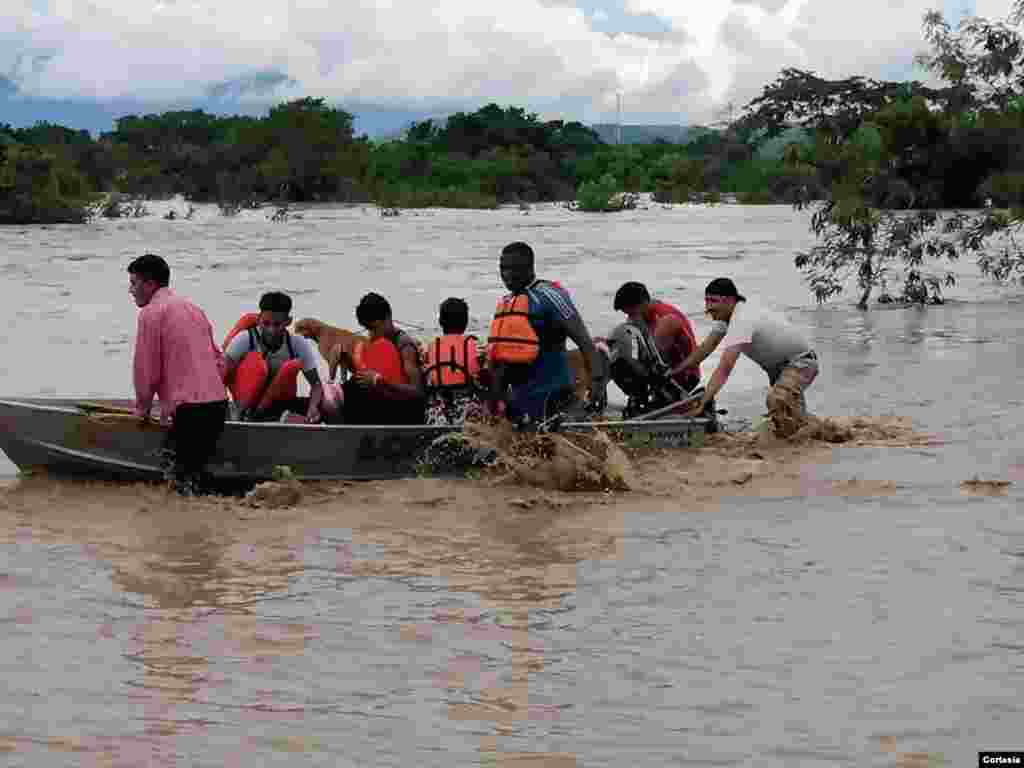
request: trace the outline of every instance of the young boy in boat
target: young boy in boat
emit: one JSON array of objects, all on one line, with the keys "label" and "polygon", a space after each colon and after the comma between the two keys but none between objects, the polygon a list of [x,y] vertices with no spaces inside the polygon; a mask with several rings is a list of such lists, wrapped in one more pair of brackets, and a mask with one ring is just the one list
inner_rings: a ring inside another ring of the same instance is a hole
[{"label": "young boy in boat", "polygon": [[580,315],[567,291],[555,282],[537,279],[534,269],[534,252],[528,244],[516,241],[503,248],[500,259],[500,276],[509,293],[499,301],[488,337],[488,365],[491,374],[490,403],[492,412],[503,413],[519,426],[536,425],[565,410],[576,401],[573,378],[567,358],[566,341],[570,337],[591,363],[591,394],[587,409],[598,413],[606,405],[606,384],[603,361]]},{"label": "young boy in boat", "polygon": [[369,332],[369,340],[356,346],[353,357],[354,375],[344,384],[344,421],[350,424],[381,424],[392,425],[425,423],[425,391],[419,346],[413,338],[393,324],[391,305],[382,295],[368,292],[360,301],[356,309],[357,322]]},{"label": "young boy in boat", "polygon": [[[316,423],[335,416],[338,409],[335,398],[325,398],[323,385],[319,377],[317,351],[309,339],[289,333],[287,329],[291,322],[292,299],[282,292],[268,292],[259,301],[259,313],[244,314],[225,339],[226,381],[242,420],[261,421],[279,421],[289,412],[302,415],[307,423]],[[300,371],[310,385],[310,397],[297,397],[297,379]]]},{"label": "young boy in boat", "polygon": [[687,359],[686,363],[699,363],[720,345],[724,348],[717,368],[710,380],[701,405],[709,403],[726,383],[740,354],[744,354],[760,366],[768,376],[770,385],[766,399],[766,406],[776,434],[782,437],[791,437],[806,421],[805,391],[816,378],[819,371],[818,357],[806,338],[781,317],[749,305],[730,278],[717,278],[707,285],[705,293],[705,309],[714,321],[710,334]]},{"label": "young boy in boat", "polygon": [[165,260],[154,254],[144,254],[128,264],[129,291],[140,310],[133,365],[137,415],[149,419],[154,397],[158,397],[162,420],[171,423],[164,449],[168,478],[181,495],[193,495],[207,490],[206,465],[213,454],[224,429],[228,406],[223,381],[224,359],[213,338],[211,324],[201,309],[169,289],[170,269]]},{"label": "young boy in boat", "polygon": [[443,335],[432,340],[427,346],[424,374],[427,397],[427,423],[438,425],[462,425],[467,419],[484,415],[482,392],[479,381],[480,367],[477,337],[465,334],[469,321],[469,307],[463,299],[453,297],[447,299],[440,305],[439,320]]}]

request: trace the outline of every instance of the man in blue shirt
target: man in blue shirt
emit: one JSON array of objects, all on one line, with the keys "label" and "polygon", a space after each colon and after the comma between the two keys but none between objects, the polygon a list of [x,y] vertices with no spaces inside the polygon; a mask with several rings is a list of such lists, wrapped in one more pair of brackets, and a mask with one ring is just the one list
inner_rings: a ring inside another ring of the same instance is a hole
[{"label": "man in blue shirt", "polygon": [[536,335],[537,355],[531,362],[520,364],[493,361],[491,399],[493,410],[500,411],[504,403],[507,407],[507,417],[520,424],[542,422],[570,405],[574,399],[574,380],[567,358],[566,341],[570,337],[589,361],[592,374],[591,395],[588,410],[599,412],[605,408],[607,382],[603,373],[605,366],[581,317],[568,293],[557,283],[537,279],[534,267],[534,252],[527,243],[515,242],[504,247],[500,259],[500,273],[503,282],[512,295],[525,295],[528,300],[528,322]]}]

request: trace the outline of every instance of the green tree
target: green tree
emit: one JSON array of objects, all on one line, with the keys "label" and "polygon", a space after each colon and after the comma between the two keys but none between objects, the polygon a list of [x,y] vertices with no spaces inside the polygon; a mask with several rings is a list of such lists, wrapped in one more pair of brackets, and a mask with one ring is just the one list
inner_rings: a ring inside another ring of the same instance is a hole
[{"label": "green tree", "polygon": [[612,198],[619,190],[618,181],[610,174],[606,174],[596,181],[586,182],[579,187],[577,199],[580,210],[592,212],[603,212],[611,210],[610,203]]},{"label": "green tree", "polygon": [[83,176],[53,154],[34,146],[7,144],[0,147],[0,223],[17,224],[60,223],[80,223],[89,217],[89,205],[96,199]]},{"label": "green tree", "polygon": [[[974,254],[983,273],[1001,280],[1024,275],[1024,258],[1012,235],[1021,227],[1020,211],[990,211],[984,214],[940,213],[932,209],[975,201],[983,180],[1012,200],[1017,188],[1001,173],[1021,162],[1019,130],[1012,139],[998,141],[994,151],[976,154],[962,150],[977,144],[989,129],[1012,122],[1024,87],[1024,63],[1018,6],[1016,19],[997,23],[971,18],[955,32],[934,12],[924,18],[925,37],[933,49],[918,59],[946,81],[946,87],[934,89],[915,83],[885,83],[858,77],[832,82],[803,71],[787,70],[749,105],[741,122],[746,130],[772,138],[795,125],[812,132],[815,143],[786,152],[788,162],[813,168],[826,197],[816,205],[811,224],[819,244],[795,258],[817,299],[823,301],[842,292],[850,279],[855,279],[861,291],[858,306],[866,307],[872,291],[887,281],[898,267],[906,298],[939,300],[942,286],[952,283],[952,273],[929,271],[928,266]],[[924,208],[908,215],[891,209],[893,205]],[[810,203],[806,197],[796,200],[798,208]]]}]

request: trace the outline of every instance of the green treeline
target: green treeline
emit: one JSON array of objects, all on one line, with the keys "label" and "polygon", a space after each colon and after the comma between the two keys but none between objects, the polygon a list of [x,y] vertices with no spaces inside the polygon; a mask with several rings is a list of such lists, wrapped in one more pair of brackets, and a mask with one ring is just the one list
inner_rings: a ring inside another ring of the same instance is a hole
[{"label": "green treeline", "polygon": [[45,123],[19,130],[0,124],[0,223],[80,222],[101,194],[112,193],[148,200],[181,195],[193,202],[217,202],[230,207],[257,201],[304,202],[313,201],[374,202],[387,207],[431,206],[489,208],[504,203],[577,200],[582,208],[604,209],[610,192],[653,192],[663,202],[712,199],[729,192],[748,202],[781,202],[793,199],[795,189],[814,181],[785,164],[779,151],[766,153],[732,131],[693,130],[696,139],[684,144],[606,145],[593,130],[577,122],[544,121],[520,108],[489,105],[474,113],[455,113],[441,125],[430,121],[413,124],[402,139],[378,142],[354,135],[351,114],[308,97],[274,107],[263,117],[220,117],[196,110],[120,118],[113,129],[94,140],[89,133]]},{"label": "green treeline", "polygon": [[[819,298],[837,294],[849,271],[867,291],[884,286],[898,261],[910,283],[926,281],[919,270],[926,256],[951,253],[938,239],[925,249],[920,239],[935,227],[927,212],[910,228],[895,212],[987,207],[1008,210],[1006,221],[990,216],[970,230],[961,219],[942,225],[979,250],[992,234],[1021,223],[1024,204],[1024,0],[1018,0],[1006,22],[971,17],[954,30],[935,12],[924,16],[924,36],[931,49],[917,60],[942,82],[935,88],[916,82],[881,82],[860,76],[828,81],[809,72],[788,68],[726,128],[691,128],[684,143],[608,145],[580,122],[544,121],[521,108],[490,104],[473,113],[456,113],[443,122],[415,122],[400,140],[376,141],[354,135],[352,114],[310,97],[275,106],[264,117],[221,117],[194,110],[123,118],[96,140],[87,133],[45,123],[19,130],[0,124],[0,223],[75,222],[90,216],[102,194],[145,200],[181,195],[191,202],[218,202],[226,213],[253,202],[373,202],[388,208],[430,206],[488,208],[510,202],[575,201],[582,210],[614,210],[623,193],[650,192],[662,202],[715,201],[727,193],[746,203],[817,204],[813,226],[821,245],[797,260]],[[1001,276],[1024,262],[1010,257],[985,270]]]}]

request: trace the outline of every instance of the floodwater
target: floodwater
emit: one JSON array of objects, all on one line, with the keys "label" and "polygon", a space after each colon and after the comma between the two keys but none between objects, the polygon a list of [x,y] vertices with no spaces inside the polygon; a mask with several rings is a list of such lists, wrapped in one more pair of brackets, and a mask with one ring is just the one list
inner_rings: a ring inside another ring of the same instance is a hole
[{"label": "floodwater", "polygon": [[[792,265],[792,251],[810,245],[806,217],[786,207],[654,207],[613,216],[572,213],[550,206],[490,212],[421,211],[383,219],[371,208],[308,208],[300,219],[274,224],[259,210],[226,220],[203,208],[194,221],[122,220],[84,226],[0,229],[1,395],[128,396],[135,309],[128,296],[126,263],[147,250],[169,259],[174,289],[198,301],[221,334],[269,288],[291,292],[296,313],[352,328],[359,295],[377,289],[390,298],[400,321],[433,330],[436,305],[449,294],[466,297],[479,330],[498,296],[497,254],[506,241],[525,239],[537,250],[540,272],[569,286],[594,334],[617,322],[610,300],[620,281],[638,278],[689,313],[703,335],[702,288],[712,276],[732,275],[743,292],[787,314],[812,337],[824,365],[807,401],[820,416],[862,417],[863,438],[846,444],[756,445],[743,438],[716,438],[701,450],[636,454],[631,492],[569,494],[478,478],[310,486],[295,507],[254,506],[235,500],[182,500],[151,487],[7,479],[0,494],[0,678],[0,762],[14,766],[244,766],[270,764],[352,766],[972,766],[980,749],[1022,749],[1024,670],[1024,388],[1024,296],[983,284],[968,263],[944,307],[855,311],[846,300],[816,308]],[[719,400],[733,417],[756,418],[765,382],[742,362]]]}]

